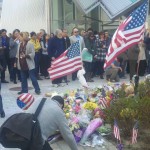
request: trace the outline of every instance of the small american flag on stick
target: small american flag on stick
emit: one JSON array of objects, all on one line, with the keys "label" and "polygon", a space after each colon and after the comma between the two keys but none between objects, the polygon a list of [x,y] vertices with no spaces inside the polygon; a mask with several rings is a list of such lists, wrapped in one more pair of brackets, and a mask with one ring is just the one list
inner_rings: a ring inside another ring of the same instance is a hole
[{"label": "small american flag on stick", "polygon": [[65,51],[65,52],[52,62],[52,66],[48,69],[48,71],[50,75],[50,79],[53,80],[57,79],[70,74],[81,69],[82,69],[82,62],[80,52],[80,48],[79,41],[78,41],[74,43]]},{"label": "small american flag on stick", "polygon": [[120,131],[116,120],[114,120],[114,135],[117,140],[121,141],[120,135]]},{"label": "small american flag on stick", "polygon": [[138,121],[137,121],[134,126],[132,132],[132,144],[133,144],[137,143],[138,129]]},{"label": "small american flag on stick", "polygon": [[102,107],[106,109],[108,107],[106,98],[102,97],[101,99],[100,97],[99,103]]}]

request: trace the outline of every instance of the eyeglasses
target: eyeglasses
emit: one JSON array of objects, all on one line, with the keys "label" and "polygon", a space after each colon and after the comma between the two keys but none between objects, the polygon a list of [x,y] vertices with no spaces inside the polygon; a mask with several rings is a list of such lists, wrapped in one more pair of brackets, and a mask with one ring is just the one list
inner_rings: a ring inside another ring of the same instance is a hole
[{"label": "eyeglasses", "polygon": [[94,38],[94,36],[90,36],[90,38]]},{"label": "eyeglasses", "polygon": [[78,33],[80,31],[74,31],[74,33]]}]

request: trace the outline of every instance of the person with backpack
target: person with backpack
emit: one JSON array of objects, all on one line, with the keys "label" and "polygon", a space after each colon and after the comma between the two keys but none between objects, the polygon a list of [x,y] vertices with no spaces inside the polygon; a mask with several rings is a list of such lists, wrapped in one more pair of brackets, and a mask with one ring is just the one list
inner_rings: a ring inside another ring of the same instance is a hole
[{"label": "person with backpack", "polygon": [[[64,99],[60,96],[54,96],[50,99],[43,98],[42,100],[36,100],[31,106],[31,107],[24,112],[22,113],[15,114],[8,118],[3,124],[0,128],[0,143],[6,148],[18,148],[22,150],[52,150],[48,142],[48,139],[55,136],[56,135],[58,135],[58,130],[71,149],[72,150],[78,150],[77,145],[75,141],[75,139],[68,125],[65,115],[63,111],[64,105]],[[18,97],[17,103],[19,107],[28,108],[31,103],[32,102],[28,100],[28,102],[24,103],[24,101]],[[24,97],[25,99],[28,97]]]},{"label": "person with backpack", "polygon": [[[68,123],[66,119],[65,115],[63,111],[64,105],[64,99],[60,96],[55,96],[51,98],[51,100],[47,99],[39,115],[38,119],[40,126],[43,140],[46,141],[43,147],[43,150],[51,150],[51,149],[48,143],[47,140],[50,136],[55,135],[56,131],[58,131],[59,130],[63,138],[67,143],[71,149],[72,150],[78,150],[77,145],[75,141],[74,137],[68,125]],[[36,109],[40,102],[41,101],[35,101],[31,107],[26,111],[29,113],[34,113]],[[44,147],[49,147],[45,149]]]}]

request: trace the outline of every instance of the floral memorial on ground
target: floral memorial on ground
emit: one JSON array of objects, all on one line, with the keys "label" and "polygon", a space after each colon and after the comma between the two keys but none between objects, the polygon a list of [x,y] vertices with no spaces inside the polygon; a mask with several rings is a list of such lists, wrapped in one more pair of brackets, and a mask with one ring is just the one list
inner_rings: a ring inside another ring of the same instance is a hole
[{"label": "floral memorial on ground", "polygon": [[[137,84],[136,85],[136,81],[130,84],[122,83],[111,83],[109,82],[101,87],[92,89],[86,88],[77,89],[69,91],[66,91],[66,93],[61,94],[65,100],[65,106],[64,111],[69,124],[71,130],[75,138],[76,142],[82,145],[95,147],[96,146],[104,146],[105,141],[104,138],[108,136],[111,137],[113,141],[117,141],[117,149],[121,150],[124,146],[124,140],[128,139],[128,145],[132,145],[138,143],[138,136],[140,136],[138,132],[141,128],[149,129],[150,121],[149,117],[150,115],[150,103],[149,99],[150,93],[150,81],[148,78],[143,81]],[[48,93],[45,95],[50,96],[57,93]],[[117,127],[117,133],[115,133],[114,127]],[[114,124],[114,120],[116,123],[118,124]]]}]

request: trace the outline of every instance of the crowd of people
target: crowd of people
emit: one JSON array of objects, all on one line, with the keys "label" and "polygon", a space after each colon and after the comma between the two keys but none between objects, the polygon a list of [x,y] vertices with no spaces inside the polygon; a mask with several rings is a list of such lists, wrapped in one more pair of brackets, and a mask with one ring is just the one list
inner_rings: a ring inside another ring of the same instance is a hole
[{"label": "crowd of people", "polygon": [[[40,94],[40,88],[38,84],[37,80],[49,79],[49,75],[47,69],[51,66],[51,62],[57,58],[72,44],[79,40],[81,55],[82,59],[84,68],[86,72],[85,77],[87,82],[94,82],[93,77],[98,76],[102,79],[104,79],[104,74],[106,75],[106,79],[114,82],[118,82],[120,78],[126,78],[126,72],[130,74],[130,80],[132,80],[133,75],[137,73],[139,76],[143,76],[146,72],[150,73],[150,58],[149,54],[150,44],[150,37],[149,32],[146,32],[144,40],[137,45],[133,46],[123,53],[119,55],[113,63],[108,67],[105,71],[103,67],[104,65],[106,56],[111,41],[111,37],[108,31],[104,31],[98,32],[90,28],[87,31],[83,30],[80,33],[77,27],[73,28],[70,38],[67,29],[57,29],[55,33],[47,34],[44,29],[40,29],[39,33],[32,32],[30,33],[26,32],[22,32],[21,33],[19,29],[15,29],[11,35],[10,33],[8,38],[6,29],[3,29],[0,32],[0,53],[1,75],[1,83],[8,83],[5,78],[6,67],[8,69],[10,77],[10,81],[14,82],[14,84],[17,84],[17,78],[22,84],[22,91],[19,92],[19,94],[28,92],[27,79],[30,76],[33,85],[37,94]],[[57,79],[52,81],[52,85],[57,87],[59,86],[63,86],[62,82],[69,82],[66,75],[65,77]],[[72,81],[75,81],[77,78],[77,72],[72,73]]]},{"label": "crowd of people", "polygon": [[[70,45],[78,41],[79,40],[81,57],[83,62],[83,66],[85,70],[85,78],[87,82],[94,82],[93,78],[97,76],[102,80],[105,78],[109,81],[114,82],[118,82],[122,78],[126,78],[126,74],[129,73],[130,81],[135,74],[137,74],[144,77],[145,73],[150,73],[150,32],[146,30],[144,39],[138,44],[133,46],[123,53],[118,56],[111,65],[104,70],[104,65],[106,57],[111,41],[111,37],[108,31],[97,32],[90,28],[87,31],[83,30],[79,33],[79,29],[76,27],[72,29],[70,38],[67,29],[57,29],[55,33],[47,34],[44,29],[40,29],[39,33],[32,32],[30,33],[26,32],[22,32],[21,33],[19,29],[15,29],[11,35],[7,36],[7,32],[4,28],[0,32],[0,65],[1,83],[9,83],[5,78],[6,69],[8,68],[10,81],[17,85],[18,79],[21,83],[21,91],[17,94],[28,93],[28,84],[27,80],[29,76],[35,89],[35,93],[39,95],[41,93],[39,83],[38,85],[38,80],[50,79],[49,74],[47,70],[51,66],[51,62],[58,58],[62,53],[70,47]],[[76,150],[78,149],[72,134],[69,129],[67,122],[64,115],[62,111],[64,104],[64,100],[60,97],[55,97],[50,101],[46,101],[51,105],[45,105],[39,120],[44,141],[48,138],[49,134],[53,134],[53,130],[59,129],[64,138],[68,143],[72,149]],[[64,85],[61,83],[66,83],[70,82],[66,76],[56,79],[52,81],[52,85],[58,87]],[[5,113],[3,109],[2,98],[0,94],[0,114],[2,118],[5,117]],[[47,116],[47,114],[50,114],[49,120],[43,124],[43,116]],[[72,81],[75,81],[77,78],[77,71],[72,74]],[[43,149],[51,149],[46,142]],[[57,120],[54,119],[55,115],[53,115],[59,113]],[[33,105],[34,110],[31,109],[32,114],[35,110],[35,105]],[[52,122],[50,127],[49,122]]]}]

